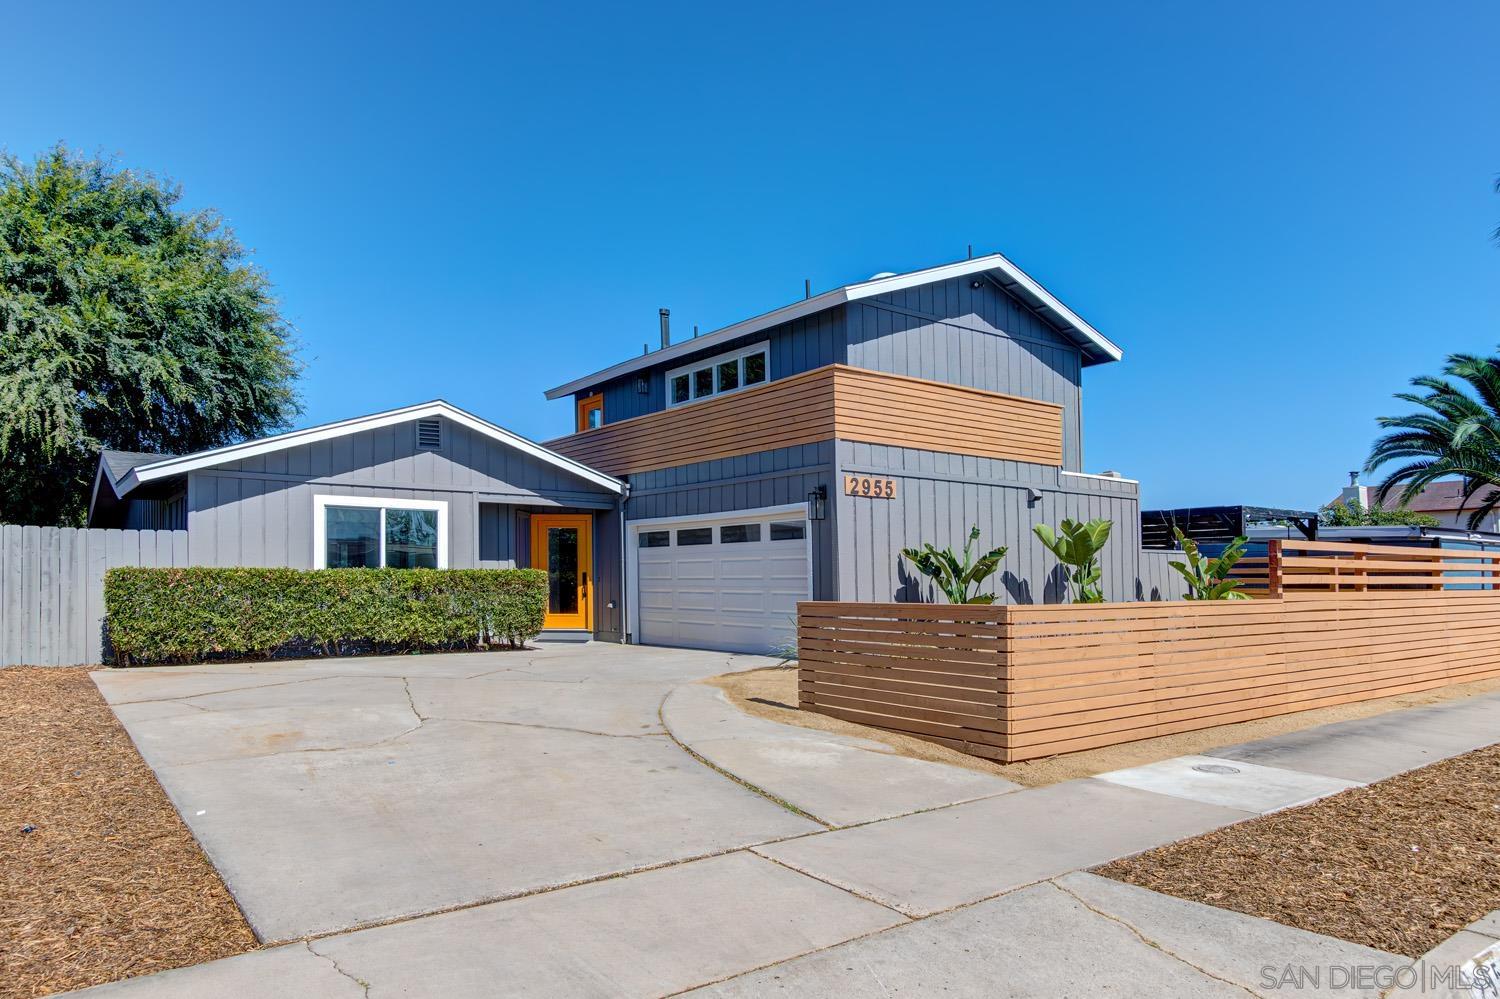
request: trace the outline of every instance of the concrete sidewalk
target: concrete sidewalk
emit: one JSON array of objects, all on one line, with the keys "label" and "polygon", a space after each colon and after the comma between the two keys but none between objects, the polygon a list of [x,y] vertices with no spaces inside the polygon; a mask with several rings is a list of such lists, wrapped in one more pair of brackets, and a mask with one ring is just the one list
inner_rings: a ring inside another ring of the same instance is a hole
[{"label": "concrete sidewalk", "polygon": [[[722,670],[722,660],[643,657],[640,664],[667,695],[654,718],[631,700],[630,682],[600,666],[619,660],[573,652],[542,664],[547,677],[512,675],[491,688],[437,675],[415,685],[406,718],[378,684],[351,685],[347,710],[380,733],[421,717],[421,730],[381,735],[382,752],[445,725],[499,726],[506,738],[489,747],[478,731],[450,744],[478,753],[459,770],[496,771],[507,793],[587,817],[591,835],[524,808],[465,813],[466,833],[523,845],[552,867],[499,872],[471,845],[448,839],[407,844],[420,870],[452,871],[447,893],[472,896],[503,882],[542,885],[518,896],[306,939],[247,955],[89,990],[99,996],[660,996],[698,990],[708,994],[1062,996],[1286,995],[1275,976],[1286,969],[1401,968],[1407,959],[1082,873],[1110,860],[1476,748],[1500,695],[1379,716],[1381,740],[1370,726],[1346,723],[1041,788],[1019,789],[998,778],[893,756],[880,744],[748,718],[726,703],[716,689],[683,680]],[[180,760],[169,726],[184,719],[240,752],[233,764],[273,787],[307,772],[335,782],[316,740],[348,738],[348,718],[314,698],[294,711],[306,749],[244,756],[254,740],[205,712],[162,703],[172,681],[143,678],[137,691],[156,695],[120,705],[169,772],[218,775],[209,760]],[[187,701],[229,698],[253,734],[268,684],[223,674],[224,688],[192,677]],[[351,874],[361,854],[377,858],[363,875],[378,882],[400,855],[386,855],[384,834],[327,821],[317,832],[347,843]],[[283,891],[273,870],[253,872],[260,911],[274,917]],[[319,889],[304,884],[291,912],[333,911]],[[544,884],[568,863],[601,872],[560,888]],[[648,846],[660,859],[652,869],[609,870]],[[559,754],[534,785],[525,774],[537,755]],[[569,747],[566,732],[587,718],[588,738]],[[558,697],[543,682],[580,684],[572,697]],[[261,769],[250,760],[295,760],[293,769]],[[441,753],[411,772],[442,773]],[[339,689],[321,681],[286,696]],[[362,748],[332,753],[358,767]],[[415,877],[394,879],[414,899]],[[689,843],[709,855],[681,859]],[[622,754],[634,764],[610,769]]]}]

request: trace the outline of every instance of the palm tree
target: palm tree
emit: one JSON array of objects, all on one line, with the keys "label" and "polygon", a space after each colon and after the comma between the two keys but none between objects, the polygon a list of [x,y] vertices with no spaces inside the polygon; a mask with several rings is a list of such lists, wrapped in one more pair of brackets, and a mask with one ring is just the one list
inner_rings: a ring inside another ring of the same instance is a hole
[{"label": "palm tree", "polygon": [[[1408,461],[1387,474],[1377,489],[1376,498],[1382,504],[1388,495],[1400,488],[1400,505],[1405,506],[1433,481],[1458,477],[1464,479],[1463,506],[1478,498],[1467,524],[1472,530],[1500,504],[1500,358],[1459,353],[1448,356],[1444,369],[1446,377],[1421,376],[1411,382],[1427,393],[1403,392],[1394,397],[1421,407],[1421,411],[1404,416],[1377,418],[1381,427],[1391,431],[1374,442],[1365,470],[1371,473],[1393,461]],[[1464,388],[1450,378],[1467,384]]]}]

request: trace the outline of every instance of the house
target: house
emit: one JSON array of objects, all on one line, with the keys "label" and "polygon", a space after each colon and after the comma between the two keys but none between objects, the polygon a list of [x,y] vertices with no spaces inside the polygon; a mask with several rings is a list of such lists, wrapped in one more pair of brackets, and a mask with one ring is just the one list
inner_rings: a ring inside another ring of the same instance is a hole
[{"label": "house", "polygon": [[663,313],[661,347],[551,388],[546,398],[572,400],[575,433],[535,444],[440,401],[181,457],[105,452],[90,514],[94,526],[157,525],[185,528],[195,565],[335,565],[542,566],[553,574],[549,631],[655,644],[760,652],[791,642],[799,600],[879,601],[932,599],[928,581],[914,576],[899,551],[925,542],[961,548],[972,524],[980,527],[982,545],[1009,548],[995,585],[1002,601],[1039,602],[1063,598],[1063,575],[1031,530],[1035,524],[1105,516],[1115,526],[1102,558],[1108,599],[1146,599],[1162,591],[1143,579],[1137,482],[1083,471],[1081,389],[1083,369],[1120,360],[1121,350],[1005,257],[995,254],[903,274],[884,274],[673,344]]},{"label": "house", "polygon": [[550,569],[552,590],[547,626],[558,637],[622,638],[620,546],[622,482],[439,400],[184,456],[169,456],[107,451],[102,453],[89,514],[89,526],[187,530],[189,564],[212,566],[502,568],[537,564]]},{"label": "house", "polygon": [[[1408,511],[1431,515],[1440,527],[1469,531],[1469,516],[1481,506],[1488,491],[1482,489],[1465,503],[1464,498],[1464,483],[1461,479],[1435,481],[1428,485],[1404,507]],[[1376,502],[1376,487],[1359,484],[1357,473],[1350,472],[1351,484],[1343,489],[1336,500],[1347,504],[1356,500],[1364,509],[1397,510],[1403,508],[1399,502],[1400,490],[1393,491],[1383,503]],[[1474,529],[1489,533],[1500,533],[1500,512],[1490,512]]]}]

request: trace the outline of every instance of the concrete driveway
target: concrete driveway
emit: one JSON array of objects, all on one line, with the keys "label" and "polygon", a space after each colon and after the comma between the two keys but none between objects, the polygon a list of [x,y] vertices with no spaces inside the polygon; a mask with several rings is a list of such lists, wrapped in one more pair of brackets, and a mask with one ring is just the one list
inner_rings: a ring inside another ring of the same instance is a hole
[{"label": "concrete driveway", "polygon": [[725,671],[731,658],[722,654],[592,645],[534,651],[100,672],[94,678],[264,941],[277,941],[380,922],[709,855],[823,828],[715,773],[686,753],[664,732],[658,709],[666,693],[686,680]]},{"label": "concrete driveway", "polygon": [[[1096,864],[1350,786],[1336,766],[1341,727],[1226,750],[1236,763],[1204,772],[1195,756],[1030,790],[984,774],[894,756],[883,744],[748,718],[696,679],[766,661],[683,650],[593,645],[517,652],[99,672],[94,677],[267,946],[250,954],[90,989],[99,997],[501,995],[839,994],[844,995],[1265,995],[1264,967],[1401,966],[1400,957],[1080,873]],[[1384,715],[1392,772],[1487,743],[1496,695],[1406,719]],[[1243,761],[1297,762],[1298,770]]]}]

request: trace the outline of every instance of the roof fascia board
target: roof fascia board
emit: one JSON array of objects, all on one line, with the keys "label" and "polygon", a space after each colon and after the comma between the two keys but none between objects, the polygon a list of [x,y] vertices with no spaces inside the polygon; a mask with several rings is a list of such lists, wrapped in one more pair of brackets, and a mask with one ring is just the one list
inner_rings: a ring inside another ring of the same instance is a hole
[{"label": "roof fascia board", "polygon": [[555,400],[647,366],[654,367],[736,338],[791,321],[847,302],[846,288],[839,288],[741,322],[619,363],[611,367],[547,390],[544,394],[546,399]]},{"label": "roof fascia board", "polygon": [[624,491],[624,483],[440,400],[251,441],[135,467],[122,478],[116,491],[122,496],[143,483],[290,448],[433,416],[442,416],[490,438],[618,494]]},{"label": "roof fascia board", "polygon": [[849,285],[678,344],[636,357],[546,391],[545,398],[555,400],[646,367],[653,367],[697,351],[835,306],[930,283],[997,270],[1047,309],[1055,313],[1070,334],[1087,343],[1105,359],[1117,361],[1123,357],[1122,349],[1096,330],[1002,254],[995,253],[954,263]]},{"label": "roof fascia board", "polygon": [[112,478],[107,475],[104,458],[101,452],[92,488],[87,514],[87,523],[91,523],[93,515],[97,505],[101,480],[109,479],[111,488],[118,498],[119,494]]}]

